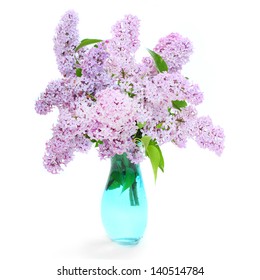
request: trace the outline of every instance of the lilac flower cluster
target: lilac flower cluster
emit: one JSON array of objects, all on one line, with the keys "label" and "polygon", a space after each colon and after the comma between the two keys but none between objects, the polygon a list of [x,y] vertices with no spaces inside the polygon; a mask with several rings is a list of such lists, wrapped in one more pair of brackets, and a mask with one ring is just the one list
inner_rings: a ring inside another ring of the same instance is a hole
[{"label": "lilac flower cluster", "polygon": [[160,54],[166,62],[169,68],[169,72],[173,72],[181,70],[183,65],[189,61],[189,56],[191,55],[192,51],[192,45],[188,38],[183,38],[180,34],[176,33],[172,33],[167,36],[160,39],[154,50]]},{"label": "lilac flower cluster", "polygon": [[[145,57],[140,64],[135,61],[135,54],[140,44],[138,37],[139,33],[139,21],[137,17],[130,15],[126,16],[112,27],[112,37],[108,40],[96,44],[90,48],[86,46],[77,51],[75,50],[80,42],[77,29],[78,17],[74,11],[68,11],[62,18],[56,30],[56,35],[54,39],[54,46],[58,67],[63,77],[58,80],[50,82],[35,104],[36,112],[43,115],[51,112],[54,106],[59,109],[59,115],[57,123],[53,128],[53,137],[46,143],[46,152],[44,156],[44,164],[47,170],[52,173],[57,173],[73,159],[74,152],[88,152],[93,143],[97,147],[99,155],[102,159],[125,153],[132,162],[138,163],[145,158],[140,137],[149,136],[159,146],[169,141],[180,147],[185,147],[188,138],[194,139],[200,147],[209,149],[219,155],[223,152],[224,145],[224,133],[222,128],[214,126],[210,117],[199,117],[195,106],[203,102],[203,95],[197,84],[193,84],[181,74],[182,66],[187,62],[192,51],[192,43],[175,32],[165,37],[160,39],[154,50],[167,63],[168,71],[158,72],[153,57]],[[185,105],[178,108],[178,101]],[[76,69],[80,69],[80,75],[76,74]]]},{"label": "lilac flower cluster", "polygon": [[66,12],[64,16],[61,19],[60,23],[56,29],[56,35],[54,38],[54,50],[56,55],[56,59],[58,66],[58,68],[62,75],[66,77],[71,76],[75,76],[75,59],[74,57],[75,53],[74,48],[78,45],[79,41],[79,36],[77,28],[78,20],[78,16],[74,11],[70,10],[71,11]]},{"label": "lilac flower cluster", "polygon": [[121,154],[128,151],[128,147],[132,146],[132,137],[130,137],[136,133],[136,112],[130,98],[125,94],[117,90],[109,88],[99,92],[95,96],[97,100],[94,106],[89,109],[87,119],[85,130],[90,138],[102,141],[104,143],[99,147],[102,157],[111,157],[116,154]]}]

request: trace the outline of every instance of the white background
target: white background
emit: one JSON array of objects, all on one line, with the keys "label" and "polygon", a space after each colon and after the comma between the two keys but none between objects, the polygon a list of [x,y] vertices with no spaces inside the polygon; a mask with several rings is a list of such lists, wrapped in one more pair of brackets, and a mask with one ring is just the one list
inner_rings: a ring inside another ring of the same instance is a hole
[{"label": "white background", "polygon": [[[260,226],[259,134],[259,74],[260,56],[259,29],[260,23],[258,1],[210,1],[196,0],[178,1],[118,0],[80,1],[76,0],[46,1],[0,1],[0,54],[1,88],[0,119],[1,123],[0,184],[0,279],[57,279],[56,270],[63,265],[89,267],[117,265],[127,267],[148,268],[154,266],[205,266],[206,276],[193,278],[212,280],[219,279],[260,279]],[[179,149],[171,145],[166,145],[162,148],[166,166],[165,174],[159,174],[156,186],[153,181],[151,168],[147,160],[142,165],[149,205],[149,222],[143,241],[136,247],[121,247],[110,242],[106,236],[100,220],[100,202],[110,165],[110,161],[100,161],[94,148],[88,155],[77,154],[74,161],[59,175],[53,175],[44,170],[42,162],[46,141],[51,137],[51,128],[57,116],[56,112],[45,116],[38,116],[34,110],[34,103],[49,81],[60,78],[52,48],[55,28],[64,12],[70,8],[79,12],[80,22],[79,27],[81,38],[110,38],[110,27],[127,13],[137,14],[141,21],[141,45],[139,56],[146,55],[146,48],[153,48],[159,38],[173,32],[177,32],[190,39],[194,46],[194,53],[182,72],[199,84],[205,95],[204,103],[198,107],[200,115],[210,115],[215,123],[223,127],[226,135],[225,150],[221,157],[200,148],[193,142],[189,142],[186,149]],[[146,275],[135,279],[151,279]]]}]

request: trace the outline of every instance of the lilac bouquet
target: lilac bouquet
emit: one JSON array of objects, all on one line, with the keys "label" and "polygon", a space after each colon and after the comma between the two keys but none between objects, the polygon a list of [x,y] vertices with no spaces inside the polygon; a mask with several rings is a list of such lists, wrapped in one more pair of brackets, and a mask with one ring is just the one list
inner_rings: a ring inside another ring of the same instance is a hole
[{"label": "lilac bouquet", "polygon": [[110,158],[116,155],[125,154],[132,163],[140,163],[146,156],[150,158],[155,177],[159,168],[163,171],[164,163],[160,146],[165,143],[171,142],[179,147],[184,147],[189,138],[194,139],[200,147],[209,149],[219,155],[223,152],[224,133],[222,128],[213,125],[209,116],[197,116],[196,106],[203,101],[203,95],[198,85],[193,83],[181,74],[182,66],[187,63],[192,52],[192,45],[190,41],[177,33],[172,33],[160,39],[153,50],[148,49],[147,56],[140,62],[135,61],[135,54],[140,45],[138,37],[139,33],[139,19],[132,15],[127,15],[112,27],[112,36],[109,40],[89,39],[80,40],[77,28],[78,18],[74,11],[68,11],[61,19],[54,38],[54,49],[59,70],[63,76],[59,80],[51,81],[36,103],[36,112],[44,115],[51,111],[54,106],[58,107],[59,113],[57,124],[53,128],[53,137],[46,143],[46,152],[44,156],[44,165],[49,172],[57,173],[73,159],[74,151],[87,152],[94,143],[101,159]]}]

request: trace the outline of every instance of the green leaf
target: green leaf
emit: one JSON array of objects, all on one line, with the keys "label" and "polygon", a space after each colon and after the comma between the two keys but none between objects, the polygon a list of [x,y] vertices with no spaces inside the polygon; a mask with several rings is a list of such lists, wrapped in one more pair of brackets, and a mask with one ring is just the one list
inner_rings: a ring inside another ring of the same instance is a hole
[{"label": "green leaf", "polygon": [[159,167],[163,173],[164,171],[164,159],[162,153],[162,152],[159,146],[155,140],[151,140],[150,142],[150,146],[151,145],[155,146],[158,150],[160,154],[160,158]]},{"label": "green leaf", "polygon": [[112,190],[120,187],[121,185],[118,181],[114,180],[108,187],[107,189]]},{"label": "green leaf", "polygon": [[101,144],[103,144],[103,141],[101,140],[97,140],[95,146],[96,147],[97,147]]},{"label": "green leaf", "polygon": [[122,168],[122,162],[120,158],[120,160],[118,159],[117,158],[114,164],[116,167],[117,168],[119,169],[117,170],[121,170]]},{"label": "green leaf", "polygon": [[103,144],[103,141],[101,140],[91,139],[90,138],[88,135],[84,134],[85,137],[89,139],[91,140],[90,141],[95,144],[95,147],[97,147],[101,144]]},{"label": "green leaf", "polygon": [[143,144],[145,148],[146,151],[147,149],[147,148],[151,140],[151,137],[149,136],[143,136],[141,139],[141,141]]},{"label": "green leaf", "polygon": [[157,174],[158,168],[160,164],[160,160],[161,158],[160,153],[157,147],[153,145],[149,145],[147,148],[147,154],[150,159],[152,166],[154,174],[155,182],[157,178]]},{"label": "green leaf", "polygon": [[98,39],[83,39],[80,43],[76,48],[75,51],[77,51],[81,48],[88,45],[100,42],[102,42],[102,40]]},{"label": "green leaf", "polygon": [[123,159],[123,165],[125,168],[129,167],[130,162],[126,155],[127,154],[124,154]]},{"label": "green leaf", "polygon": [[122,172],[118,171],[113,171],[110,176],[112,178],[116,181],[121,185],[123,185],[123,176]]},{"label": "green leaf", "polygon": [[82,69],[80,68],[76,68],[76,75],[77,77],[81,77],[82,75]]},{"label": "green leaf", "polygon": [[183,108],[187,106],[187,102],[184,100],[174,100],[176,101],[172,101],[172,106],[176,109],[181,110],[181,108]]},{"label": "green leaf", "polygon": [[136,96],[136,95],[129,92],[127,92],[129,97],[132,98]]},{"label": "green leaf", "polygon": [[123,186],[122,192],[123,192],[133,185],[133,184],[135,181],[135,173],[133,169],[128,167],[127,166],[126,171],[125,180]]},{"label": "green leaf", "polygon": [[160,168],[163,173],[164,171],[164,159],[162,153],[162,152],[159,146],[158,145],[158,149],[160,153],[160,157],[159,168]]},{"label": "green leaf", "polygon": [[143,123],[139,122],[138,121],[137,125],[139,129],[142,129],[146,124],[146,122]]},{"label": "green leaf", "polygon": [[150,136],[144,136],[140,139],[143,144],[145,148],[145,153],[150,159],[152,166],[154,174],[155,180],[156,182],[158,168],[160,168],[163,173],[164,171],[164,159],[161,150],[159,146],[155,140],[152,140]]},{"label": "green leaf", "polygon": [[160,129],[162,127],[163,123],[160,123],[156,125],[156,128]]},{"label": "green leaf", "polygon": [[166,72],[168,71],[168,67],[166,63],[160,55],[153,51],[149,49],[147,49],[150,54],[152,57],[155,63],[156,69],[157,67],[158,72],[162,72],[166,71]]}]

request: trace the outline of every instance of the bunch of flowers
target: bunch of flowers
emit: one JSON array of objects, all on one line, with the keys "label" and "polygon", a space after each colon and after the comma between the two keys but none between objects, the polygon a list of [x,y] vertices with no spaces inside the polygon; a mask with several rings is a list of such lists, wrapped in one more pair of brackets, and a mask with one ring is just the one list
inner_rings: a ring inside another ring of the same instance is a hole
[{"label": "bunch of flowers", "polygon": [[57,173],[73,159],[73,155],[76,151],[87,152],[94,143],[101,159],[108,158],[125,153],[132,163],[140,163],[146,156],[150,158],[156,179],[158,167],[163,171],[164,165],[163,158],[160,146],[167,142],[171,142],[179,147],[184,147],[189,138],[194,139],[200,147],[209,149],[219,155],[223,152],[224,133],[222,128],[213,125],[210,117],[199,117],[195,107],[203,101],[203,95],[197,84],[191,83],[189,79],[181,74],[182,66],[188,61],[192,51],[192,45],[189,40],[176,33],[172,33],[165,37],[161,38],[153,50],[148,49],[148,56],[143,58],[141,62],[135,61],[135,54],[140,44],[138,37],[139,33],[139,19],[132,15],[127,15],[112,27],[112,36],[109,40],[87,39],[80,41],[77,28],[78,16],[74,11],[68,11],[61,19],[54,38],[54,49],[59,70],[63,77],[58,80],[51,81],[36,103],[36,112],[44,115],[51,111],[54,106],[58,108],[59,114],[57,123],[53,128],[53,137],[46,143],[46,152],[44,156],[44,165],[49,172]]}]

